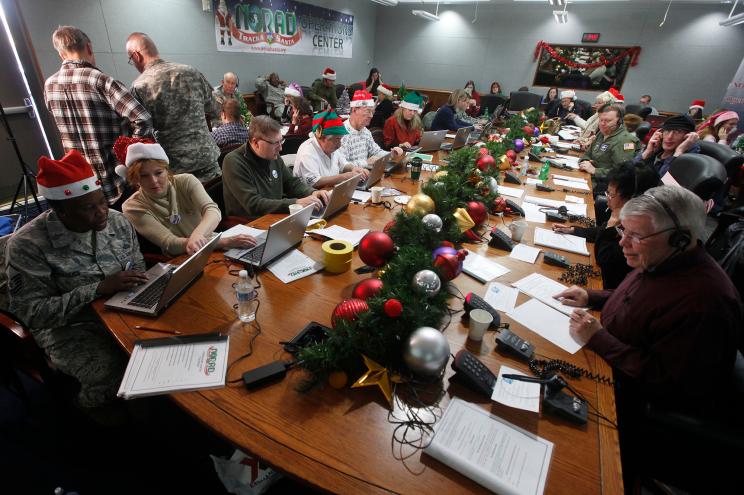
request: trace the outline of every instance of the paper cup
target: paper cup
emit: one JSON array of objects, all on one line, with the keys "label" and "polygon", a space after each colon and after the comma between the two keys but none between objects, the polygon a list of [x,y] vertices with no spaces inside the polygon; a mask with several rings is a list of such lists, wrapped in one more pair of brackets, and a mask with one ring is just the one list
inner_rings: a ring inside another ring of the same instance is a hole
[{"label": "paper cup", "polygon": [[558,144],[559,140],[559,136],[555,135],[550,135],[549,138],[549,143],[553,145]]},{"label": "paper cup", "polygon": [[300,211],[304,208],[302,205],[296,204],[292,204],[290,205],[289,206],[289,211],[290,215],[294,214]]},{"label": "paper cup", "polygon": [[372,203],[380,203],[382,200],[382,195],[383,187],[377,186],[373,186],[375,187],[370,188],[371,195],[371,199]]},{"label": "paper cup", "polygon": [[524,234],[526,231],[528,225],[526,221],[521,220],[513,222],[508,226],[511,232],[512,239],[517,242],[521,242]]},{"label": "paper cup", "polygon": [[493,316],[488,312],[482,309],[472,309],[469,314],[469,329],[468,338],[474,341],[481,341],[488,327],[493,321]]}]

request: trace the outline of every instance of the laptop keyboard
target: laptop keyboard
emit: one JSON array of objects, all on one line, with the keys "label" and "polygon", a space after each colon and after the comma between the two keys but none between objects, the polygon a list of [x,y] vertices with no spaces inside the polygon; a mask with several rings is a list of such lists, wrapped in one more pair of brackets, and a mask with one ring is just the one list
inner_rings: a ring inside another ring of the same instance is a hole
[{"label": "laptop keyboard", "polygon": [[254,248],[243,255],[240,259],[244,261],[252,264],[256,264],[260,263],[263,254],[265,249],[266,243],[264,242]]},{"label": "laptop keyboard", "polygon": [[156,279],[155,281],[128,303],[128,305],[145,308],[150,308],[156,305],[162,295],[169,280],[169,274],[175,269],[175,265],[173,267]]}]

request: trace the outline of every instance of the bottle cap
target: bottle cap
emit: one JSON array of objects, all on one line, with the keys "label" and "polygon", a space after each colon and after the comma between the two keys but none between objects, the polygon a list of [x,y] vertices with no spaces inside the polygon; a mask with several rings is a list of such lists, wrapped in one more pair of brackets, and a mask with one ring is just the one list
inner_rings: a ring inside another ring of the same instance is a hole
[{"label": "bottle cap", "polygon": [[247,270],[240,270],[239,275],[240,278],[246,278],[248,277],[248,273]]}]

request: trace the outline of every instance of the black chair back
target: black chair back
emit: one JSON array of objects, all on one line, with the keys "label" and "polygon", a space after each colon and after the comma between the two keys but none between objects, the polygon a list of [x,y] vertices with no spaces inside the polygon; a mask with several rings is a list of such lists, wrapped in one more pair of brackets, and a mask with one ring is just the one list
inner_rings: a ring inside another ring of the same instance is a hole
[{"label": "black chair back", "polygon": [[220,154],[218,158],[218,163],[221,169],[222,167],[225,156],[234,150],[241,146],[241,144],[235,144],[233,145],[228,145],[221,148],[220,149]]},{"label": "black chair back", "polygon": [[223,219],[227,217],[224,201],[222,177],[218,177],[207,182],[209,183],[204,184],[205,189],[207,193],[213,201],[217,204],[222,215]]},{"label": "black chair back", "polygon": [[626,105],[625,110],[626,114],[632,114],[639,115],[639,113],[641,109],[640,105],[634,104],[636,105],[632,104],[630,105]]},{"label": "black chair back", "polygon": [[720,162],[724,167],[729,178],[734,180],[738,175],[739,171],[744,163],[744,156],[739,154],[730,148],[724,145],[707,141],[701,140],[697,142],[700,146],[700,153],[714,158]]},{"label": "black chair back", "polygon": [[531,108],[539,108],[540,103],[542,96],[526,91],[516,91],[510,93],[509,107],[507,108],[511,111],[519,111]]},{"label": "black chair back", "polygon": [[636,135],[640,141],[643,141],[651,129],[651,124],[647,122],[642,122],[638,127],[636,130]]},{"label": "black chair back", "polygon": [[383,129],[378,127],[374,127],[376,128],[371,128],[369,129],[374,141],[382,148],[385,149],[384,141],[383,136]]},{"label": "black chair back", "polygon": [[593,113],[593,111],[591,107],[591,103],[585,100],[578,99],[574,102],[577,109],[577,112],[582,119],[587,120],[590,118]]},{"label": "black chair back", "polygon": [[336,92],[336,97],[339,98],[340,98],[345,88],[345,85],[341,84],[336,84],[335,88]]},{"label": "black chair back", "polygon": [[349,86],[349,91],[350,97],[352,97],[354,92],[358,90],[362,90],[363,89],[363,85],[360,83],[355,83],[350,85]]},{"label": "black chair back", "polygon": [[721,163],[717,160],[707,155],[694,153],[686,153],[674,159],[668,171],[676,181],[683,187],[693,192],[705,201],[712,199],[717,192],[721,189],[726,180],[726,171]]},{"label": "black chair back", "polygon": [[296,154],[299,147],[304,141],[308,139],[307,136],[290,136],[285,138],[285,142],[282,146],[282,154]]},{"label": "black chair back", "polygon": [[506,101],[505,97],[498,95],[492,95],[488,94],[486,95],[482,95],[480,100],[481,108],[481,113],[484,114],[487,108],[489,115],[491,115],[499,105],[503,105]]},{"label": "black chair back", "polygon": [[304,97],[307,98],[309,93],[311,92],[311,87],[307,86],[301,86],[301,87],[303,94]]}]

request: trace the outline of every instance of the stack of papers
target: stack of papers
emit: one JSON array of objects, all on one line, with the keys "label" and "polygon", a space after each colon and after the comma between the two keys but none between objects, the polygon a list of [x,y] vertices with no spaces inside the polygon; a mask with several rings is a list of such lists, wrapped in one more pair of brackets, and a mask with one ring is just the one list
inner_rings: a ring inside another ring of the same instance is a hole
[{"label": "stack of papers", "polygon": [[229,342],[228,336],[217,334],[200,334],[175,336],[166,338],[142,340],[136,341],[117,395],[126,399],[155,395],[173,392],[223,387],[225,383]]},{"label": "stack of papers", "polygon": [[557,174],[553,174],[553,180],[554,184],[565,187],[574,189],[585,190],[590,190],[587,180],[582,178],[568,176]]},{"label": "stack of papers", "polygon": [[[536,227],[534,233],[534,244],[588,256],[590,255],[586,243],[586,239],[574,235],[557,233],[543,228]],[[577,205],[581,207],[586,205]]]},{"label": "stack of papers", "polygon": [[330,226],[330,227],[312,230],[311,233],[323,236],[333,240],[344,240],[350,242],[355,247],[359,244],[360,240],[369,232],[369,229],[351,230],[335,225]]},{"label": "stack of papers", "polygon": [[538,273],[534,273],[511,284],[524,293],[539,300],[545,304],[569,316],[576,307],[566,305],[553,297],[568,288],[567,287],[547,277]]},{"label": "stack of papers", "polygon": [[[549,160],[558,164],[565,166],[575,170],[579,170],[579,160],[577,157],[573,157],[565,155],[555,155],[558,156]],[[567,146],[570,147],[570,145]]]},{"label": "stack of papers", "polygon": [[484,283],[486,283],[510,271],[509,269],[480,255],[468,250],[468,253],[463,262],[463,272]]}]

